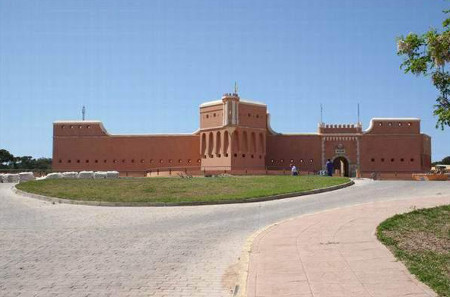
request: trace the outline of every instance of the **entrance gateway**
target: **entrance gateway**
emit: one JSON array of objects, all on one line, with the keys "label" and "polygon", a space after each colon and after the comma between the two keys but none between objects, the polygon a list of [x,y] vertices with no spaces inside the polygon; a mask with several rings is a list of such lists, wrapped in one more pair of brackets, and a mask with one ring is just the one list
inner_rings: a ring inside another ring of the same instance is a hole
[{"label": "entrance gateway", "polygon": [[338,170],[340,176],[350,177],[349,168],[349,163],[347,159],[343,156],[340,156],[333,159],[333,163],[335,172]]}]

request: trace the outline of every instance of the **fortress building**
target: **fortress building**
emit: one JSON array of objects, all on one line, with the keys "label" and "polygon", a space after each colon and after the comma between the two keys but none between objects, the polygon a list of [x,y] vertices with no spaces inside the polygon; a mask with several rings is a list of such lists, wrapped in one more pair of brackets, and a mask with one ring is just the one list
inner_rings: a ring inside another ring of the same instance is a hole
[{"label": "fortress building", "polygon": [[204,172],[253,173],[276,173],[288,169],[290,164],[294,164],[303,172],[316,173],[325,168],[326,159],[331,159],[339,173],[346,176],[355,176],[359,173],[363,176],[370,176],[375,172],[382,178],[411,178],[411,174],[429,171],[431,164],[431,137],[420,132],[420,119],[412,118],[375,118],[371,120],[369,128],[363,132],[361,124],[331,125],[320,123],[317,133],[293,134],[277,133],[271,129],[266,105],[258,102],[242,100],[235,94],[226,94],[219,100],[200,104],[200,129],[192,134],[130,135],[113,135],[108,133],[100,121],[58,121],[54,123],[53,154],[53,170],[60,171],[100,170],[117,170],[123,175],[144,176],[170,172],[189,172],[193,174]]}]

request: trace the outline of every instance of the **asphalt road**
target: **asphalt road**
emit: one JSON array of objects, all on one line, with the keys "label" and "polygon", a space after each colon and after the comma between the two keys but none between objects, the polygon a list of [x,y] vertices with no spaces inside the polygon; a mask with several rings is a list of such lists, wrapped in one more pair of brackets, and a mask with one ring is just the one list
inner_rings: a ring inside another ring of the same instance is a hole
[{"label": "asphalt road", "polygon": [[103,207],[56,204],[16,195],[11,190],[11,184],[0,184],[0,296],[232,296],[231,287],[227,288],[224,282],[224,275],[240,256],[246,239],[259,229],[278,221],[308,213],[369,202],[450,195],[450,182],[365,181],[357,181],[354,186],[332,192],[281,200],[255,203],[206,206],[141,208],[123,207]]}]

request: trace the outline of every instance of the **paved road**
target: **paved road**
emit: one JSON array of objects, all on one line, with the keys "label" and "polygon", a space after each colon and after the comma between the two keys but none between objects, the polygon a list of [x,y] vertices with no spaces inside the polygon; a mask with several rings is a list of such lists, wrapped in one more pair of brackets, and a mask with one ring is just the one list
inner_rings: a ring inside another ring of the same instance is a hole
[{"label": "paved road", "polygon": [[237,262],[246,239],[254,232],[277,221],[307,213],[367,202],[446,195],[450,194],[450,182],[402,182],[358,181],[354,186],[333,192],[259,203],[209,206],[153,208],[100,207],[56,204],[19,196],[12,193],[10,184],[0,184],[0,296],[206,296],[232,296],[230,288],[224,287],[224,274],[230,266]]}]

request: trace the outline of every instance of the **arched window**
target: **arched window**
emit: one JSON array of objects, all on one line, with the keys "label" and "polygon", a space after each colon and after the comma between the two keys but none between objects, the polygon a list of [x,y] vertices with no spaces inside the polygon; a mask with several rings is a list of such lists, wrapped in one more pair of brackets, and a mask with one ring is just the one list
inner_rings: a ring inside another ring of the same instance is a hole
[{"label": "arched window", "polygon": [[209,132],[208,139],[208,155],[212,156],[214,147],[214,139],[213,132]]},{"label": "arched window", "polygon": [[221,151],[221,135],[220,131],[217,131],[216,133],[216,137],[215,142],[216,140],[215,147],[215,153],[216,155],[220,155]]},{"label": "arched window", "polygon": [[223,152],[226,158],[227,156],[228,158],[229,150],[229,135],[228,131],[225,131],[223,135]]},{"label": "arched window", "polygon": [[201,154],[202,156],[205,155],[206,149],[206,144],[207,146],[206,139],[206,133],[202,133],[201,138]]}]

